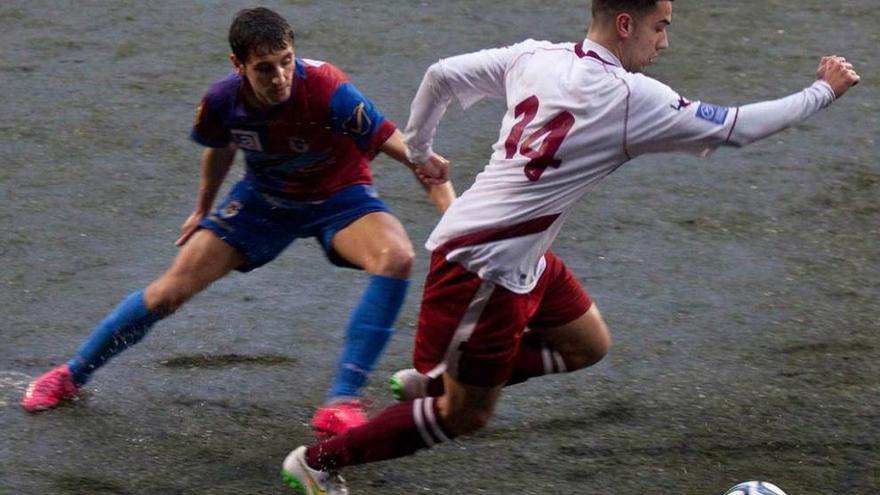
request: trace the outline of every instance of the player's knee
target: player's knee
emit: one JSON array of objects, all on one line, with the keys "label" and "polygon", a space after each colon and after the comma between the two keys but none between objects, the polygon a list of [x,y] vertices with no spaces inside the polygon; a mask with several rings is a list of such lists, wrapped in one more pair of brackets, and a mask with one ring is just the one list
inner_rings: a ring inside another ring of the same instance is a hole
[{"label": "player's knee", "polygon": [[612,344],[611,334],[603,324],[599,331],[594,331],[578,345],[574,351],[569,353],[565,356],[565,360],[568,367],[571,371],[591,366],[599,362],[607,355],[611,348]]},{"label": "player's knee", "polygon": [[189,292],[160,280],[150,285],[146,290],[144,296],[144,301],[147,308],[150,312],[164,317],[172,314],[178,310],[184,303],[193,296]]},{"label": "player's knee", "polygon": [[369,272],[384,276],[402,279],[409,279],[414,262],[415,254],[411,244],[407,242],[390,245],[383,248],[376,257],[373,267],[368,267]]},{"label": "player's knee", "polygon": [[586,354],[587,366],[595,364],[602,360],[609,352],[613,344],[611,334],[606,327],[602,326],[604,331],[597,335],[590,343],[589,350]]}]

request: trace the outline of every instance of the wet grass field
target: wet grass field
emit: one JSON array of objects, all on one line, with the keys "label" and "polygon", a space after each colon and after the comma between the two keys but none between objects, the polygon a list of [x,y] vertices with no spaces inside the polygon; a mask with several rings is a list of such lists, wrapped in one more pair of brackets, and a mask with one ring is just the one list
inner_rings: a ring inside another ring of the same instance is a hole
[{"label": "wet grass field", "polygon": [[[352,494],[647,494],[718,495],[739,480],[769,479],[792,495],[871,494],[880,490],[880,153],[879,12],[874,2],[676,0],[670,50],[648,71],[689,98],[731,105],[784,96],[811,84],[820,55],[841,54],[854,62],[864,81],[832,107],[793,129],[741,150],[722,149],[706,161],[676,154],[639,158],[599,184],[568,223],[554,248],[590,291],[615,334],[615,347],[606,360],[588,371],[536,380],[508,389],[491,428],[477,435],[404,459],[346,470]],[[236,1],[8,1],[0,3],[0,106],[0,267],[0,495],[147,494],[286,494],[278,472],[286,452],[310,439],[308,420],[323,398],[350,311],[364,286],[364,274],[331,267],[313,241],[298,243],[273,263],[248,275],[232,274],[153,329],[149,337],[96,374],[79,401],[45,414],[28,416],[17,404],[29,379],[69,358],[95,324],[127,294],[148,284],[172,260],[177,231],[195,203],[199,148],[187,138],[198,101],[210,82],[229,71],[226,31],[234,11],[251,5]],[[328,60],[344,69],[387,116],[402,126],[423,71],[436,58],[526,39],[581,40],[588,18],[588,2],[466,1],[431,2],[278,0],[266,3],[289,17],[297,33],[298,56]],[[501,116],[498,102],[485,102],[466,112],[451,107],[438,134],[437,149],[453,161],[459,191],[466,187],[488,158]],[[408,172],[382,156],[374,165],[378,190],[404,223],[419,249],[438,218]],[[391,401],[384,379],[408,364],[427,256],[420,248],[413,286],[393,341],[367,392],[376,410]]]}]

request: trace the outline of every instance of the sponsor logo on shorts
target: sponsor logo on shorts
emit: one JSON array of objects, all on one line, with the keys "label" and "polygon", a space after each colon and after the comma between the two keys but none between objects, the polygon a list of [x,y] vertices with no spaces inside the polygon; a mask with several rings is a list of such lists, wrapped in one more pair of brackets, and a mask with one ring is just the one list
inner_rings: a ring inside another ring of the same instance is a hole
[{"label": "sponsor logo on shorts", "polygon": [[701,103],[697,110],[696,115],[699,118],[716,124],[723,125],[726,119],[729,110],[725,107],[705,103]]},{"label": "sponsor logo on shorts", "polygon": [[220,212],[222,218],[231,218],[235,216],[239,213],[243,206],[241,202],[237,200],[233,200],[226,204]]},{"label": "sponsor logo on shorts", "polygon": [[260,141],[258,133],[254,131],[238,130],[234,129],[230,131],[233,139],[239,148],[245,150],[262,152],[263,148]]},{"label": "sponsor logo on shorts", "polygon": [[218,216],[216,214],[212,214],[209,216],[209,220],[221,228],[230,233],[235,233],[235,229],[224,221]]}]

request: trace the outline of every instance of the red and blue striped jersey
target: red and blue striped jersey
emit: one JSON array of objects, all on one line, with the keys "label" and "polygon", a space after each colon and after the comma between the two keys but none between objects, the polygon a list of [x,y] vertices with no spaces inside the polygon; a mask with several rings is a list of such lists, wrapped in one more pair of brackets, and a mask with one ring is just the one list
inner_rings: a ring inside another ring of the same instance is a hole
[{"label": "red and blue striped jersey", "polygon": [[267,110],[259,110],[246,104],[243,95],[245,80],[237,74],[232,74],[214,83],[201,101],[191,135],[194,141],[206,147],[223,148],[234,142],[244,153],[246,165],[245,178],[262,192],[298,201],[316,201],[325,199],[342,188],[356,184],[369,184],[373,181],[368,162],[378,153],[380,147],[396,129],[352,83],[342,71],[328,63],[297,58],[290,100]]}]

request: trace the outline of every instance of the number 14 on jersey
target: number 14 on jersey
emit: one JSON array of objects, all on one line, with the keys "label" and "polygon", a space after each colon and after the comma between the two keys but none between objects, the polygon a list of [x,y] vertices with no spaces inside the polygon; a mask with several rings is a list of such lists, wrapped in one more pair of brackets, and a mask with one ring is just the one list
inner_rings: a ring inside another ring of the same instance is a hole
[{"label": "number 14 on jersey", "polygon": [[[514,115],[518,120],[522,115],[522,119],[515,124],[505,142],[506,158],[511,160],[518,152],[531,160],[524,166],[524,173],[530,181],[537,181],[548,167],[558,168],[562,162],[554,156],[576,120],[569,111],[563,111],[555,115],[539,129],[523,138],[524,129],[534,120],[538,112],[540,102],[536,95],[532,95],[520,102],[514,109]],[[543,136],[543,140],[537,148],[532,148]]]}]

